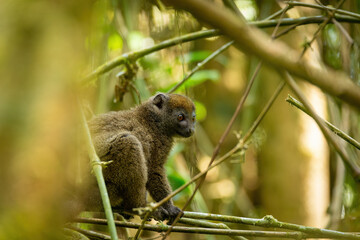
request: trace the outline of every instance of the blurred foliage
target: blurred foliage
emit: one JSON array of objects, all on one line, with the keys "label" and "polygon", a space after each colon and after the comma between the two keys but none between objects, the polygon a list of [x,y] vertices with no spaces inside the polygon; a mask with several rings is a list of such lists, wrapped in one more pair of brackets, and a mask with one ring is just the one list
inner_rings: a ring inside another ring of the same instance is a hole
[{"label": "blurred foliage", "polygon": [[[102,75],[87,87],[79,89],[76,83],[85,75],[100,65],[122,54],[152,46],[164,40],[200,30],[207,27],[197,21],[189,14],[166,7],[159,1],[81,1],[5,0],[0,5],[0,14],[3,19],[0,23],[0,88],[0,150],[2,158],[0,162],[0,239],[62,239],[59,228],[69,216],[66,200],[78,183],[82,181],[82,172],[87,171],[88,160],[84,155],[81,136],[78,132],[78,98],[86,99],[92,112],[97,113],[131,108],[159,91],[168,91],[190,73],[191,69],[228,41],[220,37],[198,40],[158,51],[139,59],[136,63],[130,62]],[[326,222],[325,210],[333,200],[328,196],[312,196],[317,186],[320,193],[324,189],[333,192],[336,175],[335,154],[331,151],[330,158],[325,154],[319,156],[328,168],[315,168],[313,155],[330,152],[326,147],[310,153],[305,147],[302,138],[306,130],[313,130],[295,110],[290,108],[283,100],[289,91],[285,89],[256,132],[248,149],[245,153],[211,170],[188,210],[256,217],[271,213],[282,220],[325,227]],[[208,166],[214,148],[224,131],[259,60],[231,48],[206,65],[183,84],[176,92],[187,95],[195,101],[198,122],[195,137],[186,141],[177,141],[169,157],[166,167],[172,187],[176,189]],[[348,43],[339,28],[330,23],[322,31],[317,44],[307,52],[320,54],[324,62],[332,68],[345,70],[358,84],[360,80],[359,27],[353,24],[343,24],[355,43]],[[232,129],[237,133],[247,131],[258,115],[281,79],[277,72],[264,65],[244,106]],[[337,216],[338,224],[332,228],[358,232],[360,212],[359,183],[347,173],[341,188],[341,216]],[[236,4],[249,21],[269,16],[280,8],[276,1],[235,0]],[[339,109],[330,120],[335,122],[335,117],[348,123],[348,133],[356,139],[360,139],[360,123],[358,111],[351,109],[347,116],[342,104],[336,100],[316,104],[335,107]],[[301,39],[312,37],[318,26],[299,27],[281,39],[301,51]],[[195,183],[174,198],[176,206],[182,207],[194,190]],[[237,134],[230,134],[220,149],[221,156],[238,143]],[[359,13],[359,2],[347,1],[342,8]],[[291,12],[304,17],[317,11],[294,7]],[[358,162],[359,152],[347,146],[348,154]],[[314,176],[326,176],[310,184],[309,179]],[[314,210],[319,209],[325,217],[317,218]],[[334,6],[335,1],[326,1]]]}]

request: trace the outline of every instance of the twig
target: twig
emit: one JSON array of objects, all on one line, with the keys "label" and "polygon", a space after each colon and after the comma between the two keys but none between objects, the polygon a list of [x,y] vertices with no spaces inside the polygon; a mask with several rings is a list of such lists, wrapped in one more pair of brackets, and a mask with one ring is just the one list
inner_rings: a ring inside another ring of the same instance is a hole
[{"label": "twig", "polygon": [[320,235],[321,234],[323,238],[330,238],[353,239],[360,239],[360,235],[357,233],[350,233],[331,230],[311,227],[279,221],[273,217],[268,215],[260,219],[254,218],[250,218],[231,216],[215,214],[204,213],[192,212],[184,212],[184,217],[187,217],[197,219],[204,219],[209,220],[226,222],[242,224],[260,227],[288,229],[289,230],[298,231],[309,234],[316,234]]},{"label": "twig", "polygon": [[355,178],[358,178],[360,174],[360,168],[354,162],[349,159],[347,154],[344,149],[340,146],[334,137],[330,134],[326,128],[324,123],[323,122],[313,109],[311,105],[309,104],[304,95],[294,80],[288,72],[284,72],[284,79],[289,87],[290,87],[299,98],[301,100],[305,107],[309,112],[317,124],[330,145],[332,145],[334,148],[338,153],[346,165],[351,169],[353,174]]},{"label": "twig", "polygon": [[85,115],[82,108],[80,106],[82,124],[84,131],[88,153],[90,158],[91,165],[97,181],[102,201],[105,213],[108,223],[108,227],[110,235],[112,240],[116,240],[118,239],[111,206],[107,190],[103,176],[102,169],[102,164],[99,158],[96,153],[91,137],[90,131],[86,121]]},{"label": "twig", "polygon": [[[226,224],[222,223],[214,223],[206,221],[204,221],[196,219],[182,217],[178,222],[184,224],[201,227],[208,228],[228,229],[230,229]],[[237,240],[247,240],[247,238],[239,236],[228,236],[231,238]]]},{"label": "twig", "polygon": [[[208,168],[211,166],[218,154],[220,150],[220,148],[231,129],[231,128],[245,101],[248,95],[256,77],[262,65],[260,61],[252,77],[247,86],[244,93],[241,98],[235,111],[229,123],[226,128],[217,145],[214,151],[211,159],[209,163]],[[188,206],[194,197],[197,191],[201,186],[205,179],[207,174],[206,170],[203,175],[201,177],[192,194],[188,199],[184,205],[182,209],[183,210],[185,210]],[[172,226],[176,224],[176,222],[180,219],[181,215],[179,213],[175,219],[172,225]],[[170,228],[168,232],[167,231],[163,238],[164,240],[169,234],[172,228]],[[167,199],[169,197],[165,198],[160,202],[164,202],[164,199]]]},{"label": "twig", "polygon": [[[335,11],[327,11],[328,15],[327,19],[320,25],[313,35],[312,39],[308,42],[306,44],[303,49],[302,54],[301,52],[300,58],[304,55],[306,51],[311,45],[316,38],[319,33],[331,20],[334,17]],[[337,4],[336,9],[337,9],[342,5],[345,0],[342,0]]]},{"label": "twig", "polygon": [[[111,240],[111,237],[107,235],[94,231],[90,230],[86,230],[78,227],[72,226],[67,226],[67,228],[78,232],[85,235],[86,236],[98,239],[107,240]],[[104,219],[105,223],[102,225],[106,225],[106,219],[105,221]]]},{"label": "twig", "polygon": [[226,7],[227,7],[235,13],[236,15],[244,20],[246,20],[242,13],[240,12],[239,8],[238,8],[233,0],[222,0],[222,1]]},{"label": "twig", "polygon": [[[340,137],[347,142],[355,147],[360,150],[360,143],[354,139],[338,128],[329,122],[325,120],[320,118],[320,120],[326,124],[326,126],[338,136]],[[292,105],[303,111],[303,112],[312,117],[308,110],[305,108],[303,104],[294,98],[290,95],[289,94],[286,100],[288,102]]]},{"label": "twig", "polygon": [[207,63],[223,52],[230,47],[233,43],[233,41],[230,41],[215,51],[205,59],[201,62],[197,64],[185,78],[168,91],[168,93],[172,93],[175,91],[183,84],[196,72],[201,68]]},{"label": "twig", "polygon": [[145,224],[148,219],[149,216],[151,212],[150,211],[146,212],[146,213],[142,221],[140,226],[137,231],[134,237],[134,240],[137,240],[140,236],[140,235],[142,232],[143,228]]},{"label": "twig", "polygon": [[332,7],[321,5],[312,4],[308,3],[293,1],[287,1],[289,2],[284,2],[294,7],[295,6],[297,6],[306,7],[319,9],[322,10],[329,10],[333,11],[337,13],[343,14],[349,16],[360,19],[360,14],[359,14],[352,12],[340,9],[339,9]]},{"label": "twig", "polygon": [[284,83],[280,83],[279,85],[270,99],[267,104],[263,109],[246,134],[244,135],[243,140],[245,143],[250,138],[255,131],[258,126],[268,111],[269,110],[276,99],[278,95],[279,95],[285,84]]},{"label": "twig", "polygon": [[63,231],[63,232],[65,236],[64,240],[65,239],[69,239],[84,240],[91,240],[83,234],[78,231],[77,231],[73,229],[68,228],[64,228]]}]

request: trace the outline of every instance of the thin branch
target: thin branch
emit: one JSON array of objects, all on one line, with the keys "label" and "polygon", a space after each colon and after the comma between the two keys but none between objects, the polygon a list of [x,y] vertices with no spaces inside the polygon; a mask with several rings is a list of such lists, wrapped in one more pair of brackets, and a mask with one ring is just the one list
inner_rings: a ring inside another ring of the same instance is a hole
[{"label": "thin branch", "polygon": [[[253,75],[246,88],[244,93],[241,98],[233,115],[225,130],[218,143],[216,146],[211,159],[209,163],[208,168],[211,166],[218,154],[220,150],[220,148],[230,131],[232,126],[234,123],[236,118],[245,102],[256,77],[262,65],[260,61]],[[184,205],[182,209],[183,210],[185,210],[188,206],[194,197],[197,191],[201,186],[205,179],[207,174],[207,172],[205,172],[203,176],[201,176],[200,180],[196,186],[192,194],[188,199]],[[172,226],[176,224],[176,222],[180,219],[181,215],[179,214],[175,219],[172,225]],[[163,238],[164,239],[165,239],[172,229],[170,228]]]},{"label": "thin branch", "polygon": [[279,84],[279,85],[270,99],[267,104],[263,109],[246,134],[244,135],[243,140],[245,143],[250,138],[255,131],[262,120],[266,114],[269,110],[276,99],[278,95],[279,95],[285,84],[283,82]]},{"label": "thin branch", "polygon": [[215,51],[205,59],[201,62],[197,64],[185,78],[168,91],[168,93],[172,93],[175,91],[183,84],[195,73],[207,63],[223,52],[230,47],[233,43],[233,41],[230,41]]},{"label": "thin branch", "polygon": [[92,140],[89,128],[87,124],[84,112],[80,106],[82,124],[86,138],[86,143],[89,156],[93,171],[95,175],[98,185],[105,213],[107,219],[109,232],[112,240],[116,240],[118,239],[111,206],[108,194],[103,175],[102,170],[102,164],[99,158],[96,153]]},{"label": "thin branch", "polygon": [[360,239],[359,233],[350,233],[331,230],[311,227],[279,221],[273,217],[268,215],[260,219],[254,218],[239,217],[233,216],[215,214],[192,212],[184,212],[184,217],[187,217],[197,219],[204,219],[208,220],[226,222],[242,224],[260,227],[288,229],[289,230],[297,231],[309,234],[321,234],[325,238],[355,239]]},{"label": "thin branch", "polygon": [[312,4],[308,3],[293,1],[289,1],[284,3],[290,4],[289,5],[294,7],[295,6],[307,7],[312,8],[323,10],[330,10],[335,12],[338,13],[356,18],[360,19],[360,14],[359,14],[352,12],[328,6]]},{"label": "thin branch", "polygon": [[345,151],[339,144],[336,140],[328,131],[323,122],[320,118],[316,113],[312,107],[308,102],[306,98],[294,80],[288,72],[284,72],[284,79],[289,87],[290,87],[299,98],[302,102],[313,118],[319,127],[329,144],[333,146],[334,148],[338,153],[344,162],[351,170],[354,176],[354,177],[358,178],[360,175],[360,167],[355,163],[349,159],[347,154]]},{"label": "thin branch", "polygon": [[149,210],[145,215],[142,221],[140,226],[137,231],[134,237],[134,240],[137,240],[140,236],[140,235],[142,232],[144,226],[151,212]]},{"label": "thin branch", "polygon": [[[78,232],[82,234],[91,238],[94,238],[104,240],[111,240],[111,237],[107,235],[94,231],[90,230],[86,230],[78,227],[72,226],[67,226],[67,228]],[[105,223],[102,225],[106,225],[106,221]]]},{"label": "thin branch", "polygon": [[238,8],[233,0],[222,0],[222,1],[226,7],[227,7],[235,13],[236,15],[244,20],[246,20],[242,13],[240,12],[239,8]]},{"label": "thin branch", "polygon": [[[188,34],[178,37],[167,40],[153,46],[136,51],[131,52],[123,54],[109,61],[98,67],[84,78],[81,82],[81,84],[86,84],[92,81],[94,78],[128,62],[132,62],[137,60],[140,58],[160,50],[174,46],[180,43],[183,43],[200,39],[212,37],[221,35],[220,31],[212,29],[210,30],[205,30],[192,33]],[[296,24],[300,25],[311,24],[315,24],[323,22],[327,18],[323,16],[313,16],[311,17],[303,17],[295,19],[291,18],[285,18],[281,20],[280,26],[287,26]],[[279,20],[263,20],[259,21],[249,22],[249,25],[261,28],[265,28],[274,27],[278,24]],[[335,18],[340,22],[360,23],[360,20],[358,19],[345,16],[336,15]]]},{"label": "thin branch", "polygon": [[[312,39],[306,43],[300,56],[301,59],[304,54],[305,54],[306,50],[310,47],[313,42],[317,37],[321,30],[323,30],[325,26],[329,23],[334,16],[335,12],[335,10],[331,11],[327,11],[328,15],[327,19],[322,23],[321,24],[317,29],[313,35]],[[342,0],[337,4],[336,9],[337,9],[342,5],[345,0]]]},{"label": "thin branch", "polygon": [[[182,218],[178,220],[178,222],[183,224],[200,227],[209,228],[228,229],[230,229],[226,224],[222,223],[216,223],[205,221],[200,220],[196,219],[182,217]],[[247,240],[247,238],[239,236],[228,236],[231,238],[237,240]]]},{"label": "thin branch", "polygon": [[232,157],[232,156],[245,148],[245,145],[241,140],[236,146],[221,157],[217,160],[210,166],[203,171],[199,173],[195,176],[189,181],[174,191],[165,198],[160,201],[159,202],[150,204],[153,209],[156,209],[173,197],[182,191],[187,187],[199,179],[203,176],[209,171],[223,162],[228,159]]},{"label": "thin branch", "polygon": [[[325,123],[328,128],[338,136],[340,137],[347,142],[355,147],[360,150],[360,143],[344,132],[329,122],[321,118],[320,119],[321,121]],[[289,94],[286,100],[288,102],[292,105],[296,107],[308,115],[311,116],[311,115],[307,109],[305,108],[303,104],[294,98],[290,95]]]},{"label": "thin branch", "polygon": [[[281,9],[279,10],[273,14],[265,18],[264,20],[268,20],[273,19],[279,16],[282,16],[284,11],[284,9]],[[291,7],[289,5],[288,4],[286,8],[287,8],[288,11]],[[282,20],[282,17],[281,18]]]},{"label": "thin branch", "polygon": [[[188,217],[202,219],[209,219],[219,221],[229,222],[269,228],[279,228],[293,230],[296,232],[267,231],[249,230],[216,229],[210,228],[176,226],[172,227],[172,232],[194,233],[205,234],[235,236],[258,237],[266,237],[289,238],[297,239],[314,238],[322,238],[341,239],[356,240],[360,240],[360,235],[356,233],[350,233],[310,227],[285,222],[281,222],[270,216],[266,216],[261,219],[246,218],[240,217],[201,213],[189,212],[183,213]],[[144,230],[159,232],[165,232],[169,230],[170,226],[163,224],[154,225],[148,224],[143,225]],[[107,221],[105,219],[87,218],[78,218],[74,221],[81,223],[106,225]],[[115,221],[116,227],[123,227],[136,229],[140,228],[140,224],[129,222]]]}]

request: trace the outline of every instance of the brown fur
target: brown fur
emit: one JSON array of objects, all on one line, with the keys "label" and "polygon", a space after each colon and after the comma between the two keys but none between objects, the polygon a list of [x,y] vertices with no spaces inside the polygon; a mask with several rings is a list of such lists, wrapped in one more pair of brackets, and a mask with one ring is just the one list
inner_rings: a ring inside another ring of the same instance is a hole
[{"label": "brown fur", "polygon": [[[188,137],[192,135],[194,128],[194,115],[195,107],[191,100],[184,96],[175,94],[164,94],[160,93],[141,105],[131,110],[115,112],[111,112],[99,115],[90,120],[89,125],[96,151],[102,161],[113,161],[103,171],[106,184],[108,189],[111,205],[115,209],[130,211],[134,208],[146,206],[146,192],[147,190],[155,201],[160,201],[171,193],[171,188],[167,179],[164,167],[165,162],[173,144],[173,137],[177,136]],[[173,220],[181,210],[173,205],[172,201],[168,201],[153,215],[159,220],[168,219]],[[91,196],[87,201],[88,208],[92,208],[101,206],[101,201],[97,189],[91,190]],[[178,118],[179,113],[184,115],[184,120],[180,122]]]}]

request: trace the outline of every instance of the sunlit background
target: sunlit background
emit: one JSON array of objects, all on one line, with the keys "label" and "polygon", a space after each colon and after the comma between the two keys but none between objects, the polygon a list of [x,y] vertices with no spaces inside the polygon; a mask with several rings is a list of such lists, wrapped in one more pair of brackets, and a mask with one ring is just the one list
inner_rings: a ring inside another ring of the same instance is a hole
[{"label": "sunlit background", "polygon": [[[134,64],[119,66],[84,85],[79,84],[84,77],[102,64],[122,54],[152,46],[162,41],[209,28],[204,24],[199,22],[188,13],[176,11],[157,1],[50,1],[4,0],[0,5],[0,141],[0,239],[62,239],[61,231],[63,224],[69,216],[66,203],[81,179],[88,163],[80,128],[79,101],[86,103],[88,115],[130,108],[159,91],[166,92],[190,72],[192,68],[229,40],[222,37],[201,39],[155,52],[140,59]],[[359,185],[345,169],[341,161],[329,147],[313,120],[284,101],[290,92],[286,86],[255,133],[247,150],[209,172],[203,185],[187,210],[259,218],[269,214],[280,220],[305,225],[358,232],[360,210]],[[173,190],[179,187],[208,166],[214,149],[230,120],[259,59],[244,54],[234,47],[230,47],[190,78],[176,93],[186,94],[195,101],[197,112],[196,136],[189,140],[176,142],[166,167]],[[319,35],[304,57],[315,64],[321,61],[335,69],[344,69],[357,82],[359,77],[358,50],[352,48],[338,28],[329,24]],[[220,157],[237,144],[237,135],[247,131],[282,80],[275,70],[265,65],[261,69],[248,98],[230,133],[220,150]],[[332,122],[356,139],[360,139],[358,112],[325,95],[317,87],[302,83],[302,88],[320,116]],[[236,4],[248,21],[263,19],[284,6],[273,1],[236,0]],[[306,25],[297,28],[280,39],[301,53],[305,42],[313,37],[319,25]],[[296,17],[321,14],[320,10],[305,8],[293,8],[285,17]],[[181,208],[194,190],[194,184],[173,198],[176,205]],[[356,43],[360,41],[359,26],[343,24]],[[360,10],[358,1],[346,1],[341,8],[356,12]],[[350,157],[358,162],[360,152],[344,143]],[[170,239],[184,239],[190,236],[172,234]],[[205,236],[193,236],[193,239],[209,239]],[[336,1],[323,1],[323,3],[336,5]],[[270,35],[273,28],[263,29]]]}]

